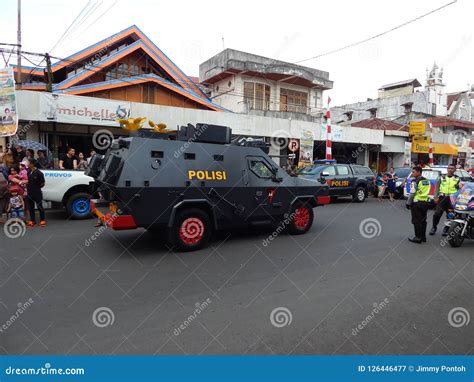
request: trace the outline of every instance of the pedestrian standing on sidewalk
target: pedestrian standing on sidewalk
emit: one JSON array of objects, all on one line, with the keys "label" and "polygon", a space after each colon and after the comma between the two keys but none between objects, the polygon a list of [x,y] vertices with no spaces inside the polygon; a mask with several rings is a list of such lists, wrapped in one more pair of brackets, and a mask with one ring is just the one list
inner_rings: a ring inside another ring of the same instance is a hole
[{"label": "pedestrian standing on sidewalk", "polygon": [[422,166],[415,166],[412,171],[412,175],[413,179],[411,185],[410,195],[407,202],[406,207],[411,210],[412,223],[414,227],[415,235],[414,237],[407,239],[412,242],[421,244],[426,241],[427,215],[429,207],[428,198],[431,187],[430,181],[422,176]]},{"label": "pedestrian standing on sidewalk", "polygon": [[35,210],[37,208],[39,212],[40,218],[40,226],[45,228],[46,224],[45,217],[45,213],[43,205],[42,194],[42,189],[45,183],[45,179],[43,173],[38,169],[40,165],[37,160],[34,159],[29,162],[28,183],[27,189],[28,195],[28,200],[30,219],[27,225],[29,227],[33,227],[36,225]]},{"label": "pedestrian standing on sidewalk", "polygon": [[396,190],[396,185],[397,177],[393,168],[393,166],[387,174],[387,186],[388,192],[390,199],[393,202],[395,200],[394,198]]}]

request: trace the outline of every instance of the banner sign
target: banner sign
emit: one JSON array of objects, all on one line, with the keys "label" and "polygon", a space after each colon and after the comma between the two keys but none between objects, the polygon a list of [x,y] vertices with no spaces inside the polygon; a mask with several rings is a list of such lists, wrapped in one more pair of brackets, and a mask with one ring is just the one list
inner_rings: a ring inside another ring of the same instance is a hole
[{"label": "banner sign", "polygon": [[426,122],[424,121],[410,121],[409,124],[409,135],[421,135],[425,134],[426,130]]},{"label": "banner sign", "polygon": [[17,106],[16,101],[14,76],[12,68],[0,69],[0,137],[12,136],[16,134],[18,127]]},{"label": "banner sign", "polygon": [[[331,137],[332,142],[342,142],[343,140],[343,127],[338,125],[331,125]],[[325,124],[321,124],[320,127],[320,140],[325,141],[327,138],[327,127]]]},{"label": "banner sign", "polygon": [[43,121],[53,121],[63,123],[68,123],[94,125],[121,126],[115,121],[119,118],[126,119],[130,117],[131,104],[125,101],[114,101],[97,98],[82,97],[63,95],[48,93],[42,93],[40,99],[40,108],[41,112],[40,119]]},{"label": "banner sign", "polygon": [[406,166],[410,166],[411,162],[411,151],[412,143],[410,142],[405,142],[404,151],[404,165]]},{"label": "banner sign", "polygon": [[305,166],[313,164],[313,153],[314,141],[313,134],[312,130],[306,129],[302,129],[300,139],[300,149],[299,166]]},{"label": "banner sign", "polygon": [[416,135],[414,136],[413,137],[413,142],[422,143],[429,143],[429,137],[425,135]]}]

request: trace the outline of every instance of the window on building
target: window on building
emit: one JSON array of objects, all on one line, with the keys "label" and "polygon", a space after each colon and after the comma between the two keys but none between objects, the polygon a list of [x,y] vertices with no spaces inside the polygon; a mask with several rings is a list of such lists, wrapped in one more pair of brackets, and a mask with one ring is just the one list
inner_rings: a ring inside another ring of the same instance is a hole
[{"label": "window on building", "polygon": [[377,108],[372,108],[368,110],[370,113],[370,118],[376,118],[377,114]]},{"label": "window on building", "polygon": [[436,115],[436,105],[437,104],[433,103],[431,105],[431,113],[432,115]]},{"label": "window on building", "polygon": [[404,112],[406,113],[410,113],[412,112],[412,108],[413,104],[411,103],[407,103],[403,105],[404,107]]},{"label": "window on building", "polygon": [[244,82],[244,102],[248,105],[249,109],[264,110],[268,110],[270,102],[270,86],[264,84],[252,82]]},{"label": "window on building", "polygon": [[353,112],[351,111],[349,112],[344,113],[344,115],[345,115],[347,119],[345,120],[349,121],[353,119]]},{"label": "window on building", "polygon": [[308,113],[308,93],[292,90],[282,88],[280,91],[280,111],[285,111],[303,113]]},{"label": "window on building", "polygon": [[128,77],[128,64],[122,63],[117,66],[117,79],[124,78]]}]

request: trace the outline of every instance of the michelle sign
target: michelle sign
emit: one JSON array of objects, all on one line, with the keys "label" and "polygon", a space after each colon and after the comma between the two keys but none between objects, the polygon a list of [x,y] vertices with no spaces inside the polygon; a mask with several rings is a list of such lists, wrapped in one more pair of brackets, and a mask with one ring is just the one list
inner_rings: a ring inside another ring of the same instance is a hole
[{"label": "michelle sign", "polygon": [[0,137],[12,136],[16,134],[18,126],[17,111],[14,76],[12,68],[0,69]]},{"label": "michelle sign", "polygon": [[104,100],[104,99],[44,93],[40,100],[41,120],[46,121],[53,121],[63,123],[69,123],[95,125],[120,126],[116,119],[125,119],[130,117],[130,111],[131,105],[127,102]]}]

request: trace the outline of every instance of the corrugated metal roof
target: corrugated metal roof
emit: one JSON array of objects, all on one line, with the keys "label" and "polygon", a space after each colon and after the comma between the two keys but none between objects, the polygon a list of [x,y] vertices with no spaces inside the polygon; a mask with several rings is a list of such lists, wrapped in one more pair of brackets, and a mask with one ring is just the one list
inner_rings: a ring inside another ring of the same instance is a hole
[{"label": "corrugated metal roof", "polygon": [[414,87],[418,87],[421,86],[420,82],[415,78],[413,79],[411,79],[397,82],[385,85],[378,89],[381,90],[387,90],[393,88],[400,87],[406,85],[410,85],[411,83]]}]

